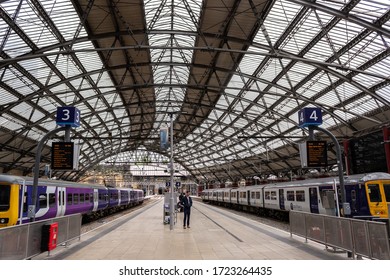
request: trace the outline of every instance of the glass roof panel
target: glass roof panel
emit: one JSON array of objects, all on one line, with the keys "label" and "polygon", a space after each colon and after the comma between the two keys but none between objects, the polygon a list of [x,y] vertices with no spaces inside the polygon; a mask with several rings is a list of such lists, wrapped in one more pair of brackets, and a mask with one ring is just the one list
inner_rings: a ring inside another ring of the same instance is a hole
[{"label": "glass roof panel", "polygon": [[377,90],[376,93],[377,94],[386,100],[390,100],[390,85],[388,85],[382,88]]},{"label": "glass roof panel", "polygon": [[20,56],[31,51],[31,49],[15,32],[11,31],[4,46],[3,50],[9,57],[13,58],[19,56]]},{"label": "glass roof panel", "polygon": [[19,120],[14,118],[8,114],[6,113],[5,113],[0,116],[0,125],[12,131],[15,131],[20,130],[25,127],[26,124],[23,122],[19,121]]},{"label": "glass roof panel", "polygon": [[[55,128],[54,113],[57,106],[75,104],[82,112],[84,127],[79,128],[83,137],[95,137],[111,133],[116,136],[122,131],[128,131],[132,122],[146,121],[142,127],[150,126],[149,137],[154,138],[161,124],[170,122],[166,112],[177,111],[199,100],[200,106],[187,114],[180,115],[180,122],[174,125],[183,127],[182,138],[176,146],[179,158],[198,167],[207,166],[218,169],[216,165],[258,154],[262,156],[276,147],[282,156],[287,151],[281,147],[291,140],[267,140],[249,136],[286,134],[301,135],[302,131],[296,127],[299,106],[325,106],[324,127],[339,128],[345,120],[352,121],[379,111],[385,114],[389,97],[388,74],[389,58],[387,54],[390,39],[376,31],[365,32],[366,27],[375,22],[388,11],[388,2],[382,0],[353,2],[316,0],[325,9],[312,9],[309,2],[305,7],[286,0],[276,0],[256,35],[239,38],[233,26],[243,27],[242,34],[247,35],[257,27],[229,13],[230,5],[219,8],[212,21],[202,7],[208,1],[143,1],[145,14],[132,18],[134,25],[143,29],[129,30],[119,17],[129,5],[120,3],[121,12],[109,14],[110,21],[95,23],[92,18],[97,18],[95,5],[91,11],[94,16],[81,23],[83,9],[79,15],[69,0],[45,0],[34,2],[4,1],[0,7],[8,13],[0,19],[1,49],[3,53],[0,62],[7,60],[8,56],[16,58],[0,65],[1,88],[0,86],[1,104],[17,102],[16,106],[6,108],[0,117],[1,127],[18,130],[29,139],[39,139],[47,128]],[[82,160],[87,165],[94,161],[129,147],[120,141],[96,140],[83,141]],[[141,59],[132,48],[127,51],[117,50],[111,58],[106,51],[93,51],[95,47],[122,47],[133,39],[141,44]],[[116,84],[125,71],[118,68],[105,69],[107,65],[126,66],[127,76],[121,77],[130,85],[138,82],[142,90],[127,89],[123,90]],[[131,116],[122,103],[131,102],[158,104],[153,108],[133,108],[142,115]],[[206,45],[233,48],[230,55],[214,50],[207,56],[197,48]],[[153,78],[146,82],[136,78],[138,69],[129,67],[128,63],[135,65],[140,62],[142,74],[151,69]],[[213,90],[199,98],[194,79],[202,86],[213,85]],[[335,9],[341,12],[346,5],[355,7],[342,19],[334,20]],[[384,23],[374,23],[377,29],[389,30],[390,24],[386,19]],[[221,57],[242,57],[238,65]],[[367,24],[354,23],[348,15],[364,20]],[[336,25],[325,32],[320,31],[333,21]],[[15,25],[8,26],[7,18],[15,17]],[[238,11],[249,4],[237,1]],[[269,165],[287,166],[280,160]],[[156,141],[148,139],[148,147],[153,147]],[[248,42],[255,42],[245,53]],[[247,139],[238,139],[243,135],[249,135]],[[19,2],[22,10],[16,13]],[[128,38],[128,31],[136,32]],[[221,71],[215,65],[226,67]],[[210,28],[211,22],[219,27]],[[109,16],[105,10],[100,15]],[[65,53],[68,48],[75,52]],[[339,64],[350,68],[345,70]]]},{"label": "glass roof panel", "polygon": [[298,12],[300,11],[301,7],[295,4],[288,1],[283,0],[281,1],[276,1],[273,6],[269,14],[264,22],[266,29],[272,43],[273,45],[288,26],[295,17]]}]

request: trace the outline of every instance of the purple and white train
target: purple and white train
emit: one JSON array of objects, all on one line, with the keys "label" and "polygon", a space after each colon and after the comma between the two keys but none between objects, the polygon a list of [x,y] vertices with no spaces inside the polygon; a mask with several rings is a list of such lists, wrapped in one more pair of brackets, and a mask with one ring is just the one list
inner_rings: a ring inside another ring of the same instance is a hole
[{"label": "purple and white train", "polygon": [[[35,220],[40,220],[80,213],[85,217],[97,216],[104,215],[122,208],[128,208],[142,203],[144,199],[144,192],[138,189],[124,188],[116,188],[97,185],[86,184],[56,180],[43,179],[39,179],[38,184],[37,206],[36,207]],[[8,175],[0,175],[0,228],[29,222],[28,208],[32,203],[33,187],[33,178]]]},{"label": "purple and white train", "polygon": [[[339,181],[338,177],[323,178],[277,183],[273,183],[235,188],[221,188],[204,190],[201,195],[203,201],[209,202],[214,204],[276,217],[287,219],[289,211],[292,210],[329,215],[336,215],[342,211],[341,194]],[[377,217],[385,219],[389,219],[390,199],[390,174],[377,172],[373,173],[350,175],[344,177],[345,196],[345,200],[350,206],[351,216],[356,218],[367,217]]]}]

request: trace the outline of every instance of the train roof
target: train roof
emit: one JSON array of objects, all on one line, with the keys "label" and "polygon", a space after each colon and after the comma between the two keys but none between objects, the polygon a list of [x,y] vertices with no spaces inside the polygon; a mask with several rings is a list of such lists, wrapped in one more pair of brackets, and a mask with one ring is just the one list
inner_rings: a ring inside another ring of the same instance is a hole
[{"label": "train roof", "polygon": [[[304,186],[316,185],[320,184],[327,185],[332,185],[336,182],[337,185],[339,182],[339,176],[335,177],[330,177],[310,179],[296,181],[280,182],[271,183],[259,185],[254,185],[237,188],[227,188],[207,189],[203,191],[219,191],[240,190],[262,188],[282,187],[297,186],[297,184]],[[343,175],[344,183],[350,184],[353,183],[361,183],[369,181],[380,180],[380,179],[385,180],[390,180],[390,174],[382,172],[374,172],[376,173],[371,173],[348,175]]]},{"label": "train roof", "polygon": [[[301,185],[302,187],[321,184],[322,185],[333,185],[334,183],[339,184],[339,177],[337,176],[335,177],[330,177],[310,179],[297,181],[291,181],[279,183],[274,183],[263,185],[264,188],[279,187],[285,187]],[[377,172],[373,173],[360,174],[348,175],[343,176],[344,180],[344,184],[362,183],[364,182],[382,179],[390,180],[390,174],[381,172]]]},{"label": "train roof", "polygon": [[[83,188],[87,188],[93,187],[99,189],[108,189],[104,185],[92,184],[81,183],[68,181],[58,180],[47,179],[43,178],[39,178],[38,181],[38,185],[47,185],[64,186],[69,186]],[[23,184],[24,183],[28,185],[32,185],[33,183],[34,178],[25,176],[21,176],[4,174],[0,174],[0,182],[8,182],[12,183]]]}]

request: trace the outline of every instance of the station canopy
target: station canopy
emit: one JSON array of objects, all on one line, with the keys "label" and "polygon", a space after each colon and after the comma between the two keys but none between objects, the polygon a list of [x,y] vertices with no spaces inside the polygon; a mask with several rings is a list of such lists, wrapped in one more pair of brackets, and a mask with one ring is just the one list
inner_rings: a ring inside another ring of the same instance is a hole
[{"label": "station canopy", "polygon": [[[388,125],[390,117],[390,21],[389,0],[383,0],[150,0],[140,1],[132,0],[5,0],[0,3],[0,168],[5,173],[17,170],[29,176],[34,165],[38,142],[56,127],[56,111],[58,107],[73,106],[80,110],[81,126],[71,129],[71,139],[80,146],[79,171],[56,172],[62,179],[79,180],[103,161],[118,159],[127,164],[135,164],[135,154],[163,163],[170,158],[170,150],[160,150],[160,129],[173,123],[173,160],[198,181],[223,182],[267,174],[298,173],[300,168],[298,143],[305,140],[309,130],[298,127],[298,110],[307,107],[321,108],[323,116],[323,128],[329,130],[339,139],[348,139]],[[51,161],[51,143],[65,138],[62,130],[46,141],[42,149],[41,170]],[[334,168],[336,161],[335,152],[329,152],[329,169]]]}]

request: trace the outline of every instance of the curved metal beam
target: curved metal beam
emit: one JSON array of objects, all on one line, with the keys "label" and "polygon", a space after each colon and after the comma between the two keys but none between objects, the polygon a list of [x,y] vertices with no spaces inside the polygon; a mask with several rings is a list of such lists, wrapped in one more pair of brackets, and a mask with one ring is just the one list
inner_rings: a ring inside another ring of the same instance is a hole
[{"label": "curved metal beam", "polygon": [[366,28],[374,31],[381,35],[383,35],[389,38],[390,38],[390,31],[382,27],[373,24],[367,21],[361,19],[353,15],[344,13],[332,8],[331,7],[316,3],[312,1],[304,0],[286,0],[294,3],[304,6],[319,10],[323,12],[343,19],[347,21],[349,21]]}]

